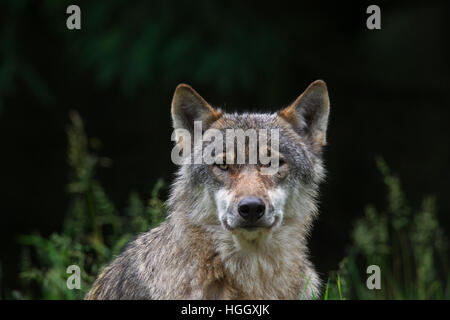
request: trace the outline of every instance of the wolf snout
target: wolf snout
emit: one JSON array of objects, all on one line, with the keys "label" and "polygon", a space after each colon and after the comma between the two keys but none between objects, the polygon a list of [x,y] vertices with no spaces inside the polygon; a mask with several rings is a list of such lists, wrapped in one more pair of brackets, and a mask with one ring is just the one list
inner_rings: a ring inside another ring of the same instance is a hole
[{"label": "wolf snout", "polygon": [[241,200],[238,205],[238,210],[239,214],[245,221],[249,223],[253,223],[260,219],[264,215],[266,208],[265,204],[260,198],[253,196],[249,196]]}]

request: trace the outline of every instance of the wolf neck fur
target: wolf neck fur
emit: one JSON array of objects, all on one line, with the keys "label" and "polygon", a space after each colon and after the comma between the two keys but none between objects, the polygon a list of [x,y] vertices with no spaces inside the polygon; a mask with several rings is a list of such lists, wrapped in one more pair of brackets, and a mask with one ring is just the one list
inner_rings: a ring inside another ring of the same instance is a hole
[{"label": "wolf neck fur", "polygon": [[[214,282],[229,282],[228,287],[240,288],[239,292],[228,293],[231,298],[245,298],[249,297],[272,298],[276,299],[287,298],[296,299],[298,293],[312,275],[316,282],[315,275],[309,274],[311,270],[307,255],[306,238],[312,218],[316,210],[313,200],[305,204],[287,203],[285,210],[289,211],[298,208],[306,209],[311,211],[300,215],[293,212],[285,212],[283,226],[273,230],[265,241],[253,245],[241,242],[229,231],[224,229],[218,220],[214,202],[202,187],[196,190],[177,184],[168,202],[170,215],[168,222],[172,225],[177,243],[188,248],[196,248],[200,254],[207,253],[214,256],[216,261],[213,265],[221,271],[214,270],[215,278],[209,285],[214,288]],[[227,296],[226,292],[214,293],[223,298]],[[206,257],[198,262],[210,261],[212,257]],[[175,201],[183,198],[189,201]],[[211,278],[209,274],[203,278]],[[178,203],[184,203],[182,208]]]}]

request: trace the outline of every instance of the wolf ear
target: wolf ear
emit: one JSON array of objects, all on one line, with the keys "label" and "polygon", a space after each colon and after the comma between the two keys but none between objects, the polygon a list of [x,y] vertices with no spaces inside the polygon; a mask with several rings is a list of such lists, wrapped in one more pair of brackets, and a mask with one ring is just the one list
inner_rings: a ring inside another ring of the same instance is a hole
[{"label": "wolf ear", "polygon": [[193,88],[185,84],[179,84],[176,89],[173,97],[171,110],[174,129],[186,129],[193,133],[194,127],[194,121],[202,121],[202,127],[205,131],[210,124],[221,116],[221,113],[208,104]]},{"label": "wolf ear", "polygon": [[319,152],[326,143],[326,133],[329,111],[329,100],[327,88],[325,82],[321,80],[317,80],[309,85],[307,89],[289,106],[280,112],[280,117],[290,123],[296,132],[307,139],[313,148],[314,151]]}]

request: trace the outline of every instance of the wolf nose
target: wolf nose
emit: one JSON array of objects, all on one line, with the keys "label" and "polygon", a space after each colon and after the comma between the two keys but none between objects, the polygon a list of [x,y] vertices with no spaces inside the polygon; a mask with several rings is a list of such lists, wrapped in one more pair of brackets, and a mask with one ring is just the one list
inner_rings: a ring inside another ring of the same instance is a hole
[{"label": "wolf nose", "polygon": [[251,197],[247,197],[240,201],[238,205],[238,211],[242,218],[243,218],[247,221],[254,222],[256,221],[264,215],[265,209],[265,204],[260,198],[252,196]]}]

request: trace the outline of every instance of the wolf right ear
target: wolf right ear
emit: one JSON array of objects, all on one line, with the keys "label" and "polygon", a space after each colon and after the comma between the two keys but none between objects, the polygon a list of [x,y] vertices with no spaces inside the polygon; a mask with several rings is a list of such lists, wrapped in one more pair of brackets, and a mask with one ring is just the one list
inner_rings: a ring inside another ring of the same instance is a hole
[{"label": "wolf right ear", "polygon": [[173,97],[171,110],[174,129],[185,129],[191,132],[194,130],[194,121],[202,121],[202,126],[204,130],[214,121],[218,119],[221,115],[221,113],[208,104],[193,88],[186,84],[179,84],[176,89]]},{"label": "wolf right ear", "polygon": [[309,85],[307,89],[289,106],[280,112],[279,116],[292,125],[293,129],[311,145],[314,151],[319,152],[326,143],[326,134],[330,104],[327,89],[325,82],[321,80],[317,80]]}]

